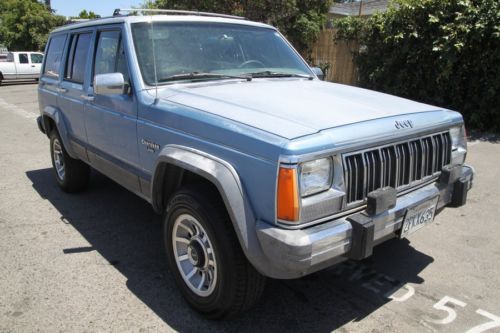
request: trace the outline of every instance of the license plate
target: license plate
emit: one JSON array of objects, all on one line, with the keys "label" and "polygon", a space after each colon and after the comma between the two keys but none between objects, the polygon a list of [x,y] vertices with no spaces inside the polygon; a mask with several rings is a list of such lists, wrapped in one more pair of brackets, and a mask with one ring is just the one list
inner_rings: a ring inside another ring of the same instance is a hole
[{"label": "license plate", "polygon": [[408,209],[404,219],[402,228],[401,229],[400,238],[405,238],[410,234],[418,230],[433,221],[438,200],[438,196],[419,205]]}]

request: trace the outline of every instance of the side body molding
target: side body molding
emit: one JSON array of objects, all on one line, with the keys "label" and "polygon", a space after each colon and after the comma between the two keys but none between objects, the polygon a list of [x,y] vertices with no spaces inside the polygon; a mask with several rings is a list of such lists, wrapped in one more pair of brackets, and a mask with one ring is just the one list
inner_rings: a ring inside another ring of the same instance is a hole
[{"label": "side body molding", "polygon": [[43,125],[48,137],[50,134],[48,131],[49,126],[47,117],[53,120],[63,143],[64,147],[69,155],[73,158],[77,158],[77,156],[74,152],[70,143],[68,131],[60,110],[51,106],[46,106],[43,110],[42,114],[43,118]]},{"label": "side body molding", "polygon": [[245,193],[238,175],[235,169],[227,162],[198,150],[182,146],[174,145],[167,145],[160,152],[156,162],[155,169],[152,181],[151,192],[152,205],[156,211],[160,211],[162,206],[162,197],[161,192],[164,185],[163,173],[161,165],[166,163],[174,165],[190,171],[210,181],[217,187],[223,200],[242,248],[246,256],[256,269],[260,271],[269,271],[270,268],[268,260],[264,255],[257,237],[256,228],[256,221],[250,204]]}]

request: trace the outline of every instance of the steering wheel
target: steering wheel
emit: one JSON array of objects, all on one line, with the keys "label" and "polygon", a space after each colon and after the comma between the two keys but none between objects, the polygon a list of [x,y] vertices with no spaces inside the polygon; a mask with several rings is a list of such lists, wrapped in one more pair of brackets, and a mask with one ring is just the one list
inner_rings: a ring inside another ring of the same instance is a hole
[{"label": "steering wheel", "polygon": [[251,64],[255,64],[263,68],[267,66],[259,60],[250,59],[242,63],[237,67],[240,68],[244,68]]}]

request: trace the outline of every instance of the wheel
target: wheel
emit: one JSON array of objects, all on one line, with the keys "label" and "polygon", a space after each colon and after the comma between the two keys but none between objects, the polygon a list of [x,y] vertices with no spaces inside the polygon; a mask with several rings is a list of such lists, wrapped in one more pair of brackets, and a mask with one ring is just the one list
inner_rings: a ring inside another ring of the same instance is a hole
[{"label": "wheel", "polygon": [[251,59],[244,62],[239,65],[238,68],[246,68],[251,64],[257,65],[262,68],[266,67],[265,64],[258,60]]},{"label": "wheel", "polygon": [[179,190],[173,197],[169,203],[164,221],[164,238],[169,268],[173,272],[177,284],[181,292],[189,304],[197,311],[209,318],[216,319],[230,318],[246,310],[256,303],[261,296],[265,283],[265,278],[256,271],[247,260],[243,253],[222,200],[213,194],[215,189],[204,187],[190,187]]},{"label": "wheel", "polygon": [[58,185],[66,192],[76,192],[81,191],[86,188],[89,178],[90,170],[89,166],[80,160],[71,158],[68,154],[56,130],[53,130],[50,135],[50,149],[53,168]]}]

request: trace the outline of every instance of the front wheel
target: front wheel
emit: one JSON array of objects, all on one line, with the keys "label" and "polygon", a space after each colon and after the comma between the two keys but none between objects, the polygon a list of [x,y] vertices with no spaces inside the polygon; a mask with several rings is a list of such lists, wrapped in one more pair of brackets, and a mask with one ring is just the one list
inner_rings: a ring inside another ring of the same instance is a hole
[{"label": "front wheel", "polygon": [[261,295],[265,284],[265,278],[256,271],[246,259],[239,244],[223,202],[213,193],[214,189],[202,187],[194,187],[179,190],[173,197],[168,206],[164,222],[164,238],[169,266],[184,297],[193,308],[209,318],[217,319],[233,317],[247,309],[257,302]]},{"label": "front wheel", "polygon": [[81,191],[86,188],[89,178],[90,170],[89,166],[80,160],[71,158],[68,154],[57,131],[53,130],[50,134],[50,149],[53,168],[56,180],[61,189],[67,192],[76,192]]}]

